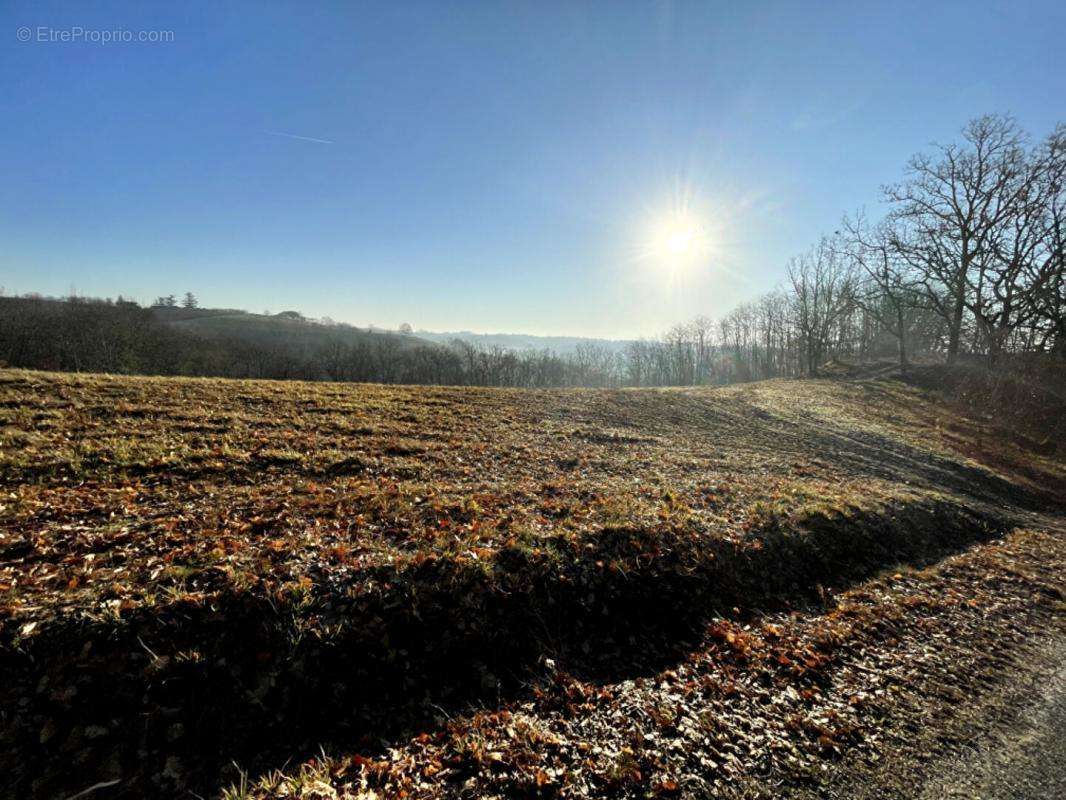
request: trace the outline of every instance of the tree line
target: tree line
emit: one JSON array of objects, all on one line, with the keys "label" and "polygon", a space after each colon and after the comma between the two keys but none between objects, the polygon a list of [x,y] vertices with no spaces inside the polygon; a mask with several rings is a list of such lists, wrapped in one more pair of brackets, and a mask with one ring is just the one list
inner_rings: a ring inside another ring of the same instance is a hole
[{"label": "tree line", "polygon": [[623,380],[634,385],[684,385],[731,382],[782,376],[815,375],[830,358],[865,360],[892,357],[905,369],[915,357],[932,357],[954,365],[961,357],[983,361],[991,370],[1013,354],[1050,354],[1066,359],[1066,263],[1064,259],[1066,192],[1066,126],[1060,123],[1051,134],[1034,145],[1011,117],[993,114],[973,120],[963,129],[961,140],[915,155],[908,163],[902,180],[881,190],[887,213],[874,222],[861,212],[844,218],[840,228],[788,263],[785,286],[733,310],[715,324],[703,317],[673,328],[657,340],[632,343],[627,352]]},{"label": "tree line", "polygon": [[[622,353],[590,342],[567,354],[482,346],[460,339],[443,346],[412,337],[409,332],[350,335],[356,329],[323,320],[320,333],[300,343],[200,336],[162,324],[156,311],[175,310],[180,301],[173,294],[158,298],[155,311],[129,301],[0,297],[0,363],[28,368],[174,375],[525,387],[702,385],[816,374],[828,360],[896,359],[905,370],[914,358],[933,358],[953,363],[963,357],[981,359],[992,369],[1012,354],[1050,354],[1066,360],[1066,265],[1064,259],[1066,189],[1066,124],[1034,145],[1011,117],[991,114],[969,122],[958,140],[912,157],[900,181],[882,188],[885,215],[874,221],[861,212],[844,218],[839,229],[787,263],[784,286],[737,307],[716,321],[703,316],[673,327],[658,339],[629,342]],[[194,312],[200,303],[190,291],[179,304]],[[302,321],[300,314],[276,315]]]},{"label": "tree line", "polygon": [[203,336],[168,325],[158,312],[177,306],[166,301],[147,308],[125,299],[22,297],[0,297],[0,366],[66,371],[249,378],[520,387],[617,386],[617,363],[605,349],[593,346],[579,347],[573,354],[486,347],[459,340],[443,345],[421,340],[409,334],[362,330],[336,323],[305,320],[293,311],[275,315],[286,323],[308,326],[313,336],[298,339],[282,337],[252,341],[234,335]]}]

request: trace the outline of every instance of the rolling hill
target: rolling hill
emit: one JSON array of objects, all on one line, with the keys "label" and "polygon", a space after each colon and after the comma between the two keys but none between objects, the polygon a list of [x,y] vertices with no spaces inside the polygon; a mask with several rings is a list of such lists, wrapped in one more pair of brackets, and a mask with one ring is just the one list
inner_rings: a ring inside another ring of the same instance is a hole
[{"label": "rolling hill", "polygon": [[[916,386],[892,377],[768,382],[716,389],[536,391],[103,376],[0,370],[0,760],[9,797],[55,797],[101,785],[101,796],[346,797],[804,797],[859,781],[875,796],[911,796],[923,754],[975,734],[975,709],[988,708],[1017,675],[1032,673],[1041,643],[1063,634],[1065,464],[1053,452],[1037,453]],[[880,772],[877,765],[902,759],[911,771]]]},{"label": "rolling hill", "polygon": [[442,344],[448,344],[456,339],[485,347],[496,347],[517,351],[537,351],[546,350],[563,355],[574,354],[581,346],[592,346],[604,349],[612,353],[622,353],[632,340],[561,336],[547,336],[507,333],[476,333],[468,331],[444,332],[434,332],[419,330],[414,333],[420,338]]},{"label": "rolling hill", "polygon": [[236,340],[251,344],[285,349],[297,353],[311,353],[330,343],[337,342],[347,345],[375,344],[386,339],[402,347],[433,346],[430,341],[410,335],[361,329],[347,325],[328,325],[303,317],[297,312],[283,312],[271,315],[250,313],[245,311],[225,309],[187,309],[156,306],[152,310],[157,319],[174,329],[203,338]]}]

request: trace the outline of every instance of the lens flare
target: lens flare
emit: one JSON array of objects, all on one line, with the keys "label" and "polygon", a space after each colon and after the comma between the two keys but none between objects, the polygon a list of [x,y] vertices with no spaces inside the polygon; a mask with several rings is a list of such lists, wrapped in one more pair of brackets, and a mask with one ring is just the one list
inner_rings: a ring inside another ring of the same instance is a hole
[{"label": "lens flare", "polygon": [[670,231],[666,236],[664,244],[667,251],[675,255],[683,255],[689,252],[695,247],[698,237],[698,231],[696,226],[686,226]]},{"label": "lens flare", "polygon": [[660,222],[652,242],[649,248],[658,259],[672,266],[676,266],[695,260],[707,251],[707,238],[704,228],[697,219],[688,215],[676,215]]}]

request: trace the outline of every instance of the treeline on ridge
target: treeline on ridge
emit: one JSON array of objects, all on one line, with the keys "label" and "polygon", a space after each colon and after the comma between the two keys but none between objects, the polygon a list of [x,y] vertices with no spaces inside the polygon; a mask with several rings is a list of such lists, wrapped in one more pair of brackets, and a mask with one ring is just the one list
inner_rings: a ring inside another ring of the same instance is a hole
[{"label": "treeline on ridge", "polygon": [[[242,317],[259,325],[220,327],[209,335],[181,328],[168,319],[172,306],[143,307],[126,299],[0,297],[0,366],[52,370],[135,374],[394,383],[533,387],[602,386],[617,384],[614,360],[605,347],[580,345],[573,354],[485,347],[459,340],[443,346],[408,334],[373,331],[305,319],[289,311],[273,317],[224,312],[225,318]],[[213,310],[203,309],[194,313],[210,319]]]},{"label": "treeline on ridge", "polygon": [[[287,321],[309,335],[249,338],[220,332],[205,337],[162,321],[178,304],[173,296],[159,299],[151,310],[123,300],[0,298],[0,361],[16,367],[150,374],[527,387],[708,385],[775,377],[815,376],[828,360],[896,360],[905,370],[914,360],[981,362],[991,373],[1004,365],[1066,363],[1066,223],[1066,124],[1034,145],[1010,116],[990,115],[969,122],[958,141],[912,157],[900,182],[881,189],[887,213],[873,222],[863,212],[844,218],[840,228],[788,264],[785,286],[737,308],[716,321],[703,317],[673,327],[659,339],[632,341],[621,352],[590,342],[567,354],[480,346],[460,339],[442,346],[405,333],[385,333],[305,320],[290,313]],[[186,310],[195,309],[195,298],[187,294]]]}]

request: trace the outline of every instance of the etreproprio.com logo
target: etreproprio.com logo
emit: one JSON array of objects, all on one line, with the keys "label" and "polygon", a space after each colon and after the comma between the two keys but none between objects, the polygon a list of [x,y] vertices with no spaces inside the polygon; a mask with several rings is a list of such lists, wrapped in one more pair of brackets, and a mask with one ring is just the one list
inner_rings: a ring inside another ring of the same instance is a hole
[{"label": "etreproprio.com logo", "polygon": [[103,44],[126,43],[165,43],[174,41],[174,30],[133,30],[121,28],[113,29],[87,28],[80,26],[61,28],[46,26],[20,26],[16,32],[16,37],[19,42],[48,43],[80,43]]}]

